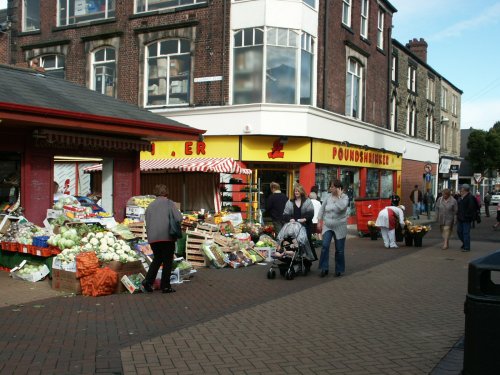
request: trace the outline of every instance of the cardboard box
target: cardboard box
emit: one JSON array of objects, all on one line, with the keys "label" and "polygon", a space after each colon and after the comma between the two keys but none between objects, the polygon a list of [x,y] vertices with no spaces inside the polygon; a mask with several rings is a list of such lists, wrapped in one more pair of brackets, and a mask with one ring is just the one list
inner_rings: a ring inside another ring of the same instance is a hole
[{"label": "cardboard box", "polygon": [[13,268],[10,273],[13,278],[21,279],[27,281],[32,282],[36,282],[41,280],[47,276],[50,272],[49,268],[44,264],[40,267],[39,266],[38,271],[28,274],[22,275],[18,272],[27,265],[27,260],[23,260],[18,266]]},{"label": "cardboard box", "polygon": [[81,294],[82,290],[81,288],[80,281],[76,277],[76,272],[71,272],[58,269],[52,269],[52,288],[55,290],[73,293],[76,294]]},{"label": "cardboard box", "polygon": [[71,272],[75,272],[76,274],[76,261],[68,263],[63,262],[56,257],[53,258],[52,268],[66,271]]},{"label": "cardboard box", "polygon": [[[105,263],[101,266],[108,267],[112,270],[118,273],[118,279],[121,280],[125,275],[129,275],[141,273],[141,274],[146,275],[146,271],[145,271],[141,261],[137,261],[125,263],[122,263],[118,261],[113,261]],[[119,282],[115,291],[115,293],[121,293],[127,291],[126,287],[121,283]]]},{"label": "cardboard box", "polygon": [[[139,272],[139,274],[130,275],[126,275],[122,276],[121,281],[125,287],[131,294],[141,292],[140,285],[145,278],[143,274]],[[132,278],[132,276],[136,276],[135,281],[137,282],[134,282],[134,278]]]}]

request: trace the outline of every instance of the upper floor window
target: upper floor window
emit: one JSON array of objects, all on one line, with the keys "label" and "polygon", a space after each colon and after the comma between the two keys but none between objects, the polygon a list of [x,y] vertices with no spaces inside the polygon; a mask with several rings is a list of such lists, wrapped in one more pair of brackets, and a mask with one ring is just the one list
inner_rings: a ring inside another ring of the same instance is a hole
[{"label": "upper floor window", "polygon": [[200,4],[206,4],[208,0],[136,0],[136,13],[152,11],[170,8],[184,7],[186,6]]},{"label": "upper floor window", "polygon": [[114,97],[116,92],[116,65],[115,50],[114,48],[106,47],[96,51],[92,54],[93,64],[93,75],[92,88],[96,91],[108,96]]},{"label": "upper floor window", "polygon": [[377,47],[382,50],[384,49],[384,13],[383,11],[379,9],[378,13],[377,32]]},{"label": "upper floor window", "polygon": [[435,124],[434,117],[432,111],[428,111],[426,118],[426,140],[433,142],[435,141],[435,137],[434,124]]},{"label": "upper floor window", "polygon": [[452,94],[451,111],[453,115],[457,115],[457,109],[458,97],[454,94]]},{"label": "upper floor window", "polygon": [[447,109],[447,101],[448,91],[447,89],[443,87],[442,89],[441,96],[441,108],[445,110]]},{"label": "upper floor window", "polygon": [[53,55],[46,55],[40,57],[40,65],[45,71],[45,75],[65,79],[65,59],[63,55]]},{"label": "upper floor window", "polygon": [[361,119],[362,100],[363,84],[363,68],[359,61],[349,57],[348,64],[346,82],[346,115],[359,119]]},{"label": "upper floor window", "polygon": [[361,17],[360,34],[363,38],[368,39],[368,34],[369,14],[369,0],[362,0],[361,3]]},{"label": "upper floor window", "polygon": [[145,106],[160,106],[185,105],[189,104],[191,75],[191,65],[190,44],[188,40],[174,39],[172,40],[165,40],[153,43],[148,46],[146,52],[146,69],[145,76],[147,80],[145,98]]},{"label": "upper floor window", "polygon": [[435,86],[435,82],[433,78],[429,77],[427,79],[427,88],[426,97],[430,102],[434,102],[435,98],[434,96]]},{"label": "upper floor window", "polygon": [[63,26],[92,21],[111,18],[115,17],[115,0],[58,0],[58,12],[59,16],[58,25]]},{"label": "upper floor window", "polygon": [[397,96],[395,92],[391,97],[390,108],[390,130],[394,132],[397,130]]},{"label": "upper floor window", "polygon": [[234,35],[233,68],[233,104],[242,104],[263,102],[272,103],[301,104],[312,104],[313,59],[314,55],[314,41],[311,35],[296,30],[281,28],[249,28],[235,31]]},{"label": "upper floor window", "polygon": [[407,118],[406,129],[406,133],[411,136],[416,136],[417,132],[416,119],[416,104],[409,101],[407,107]]},{"label": "upper floor window", "polygon": [[351,27],[351,0],[343,0],[342,17],[342,23],[347,26],[350,27]]},{"label": "upper floor window", "polygon": [[397,69],[398,59],[396,55],[394,55],[392,56],[391,67],[391,79],[393,82],[397,82]]},{"label": "upper floor window", "polygon": [[25,32],[32,31],[40,29],[40,0],[24,0],[22,4],[23,6],[22,12],[23,18],[22,30]]},{"label": "upper floor window", "polygon": [[408,67],[408,73],[407,86],[408,90],[413,91],[411,92],[416,92],[416,67],[415,67],[411,65],[409,66]]}]

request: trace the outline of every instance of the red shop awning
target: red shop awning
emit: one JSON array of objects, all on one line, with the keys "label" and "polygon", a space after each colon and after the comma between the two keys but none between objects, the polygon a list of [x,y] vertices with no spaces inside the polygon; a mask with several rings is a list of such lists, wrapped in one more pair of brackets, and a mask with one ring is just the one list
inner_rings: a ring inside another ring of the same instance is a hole
[{"label": "red shop awning", "polygon": [[[179,159],[164,159],[142,160],[140,162],[140,170],[145,172],[148,171],[163,171],[172,170],[192,172],[224,173],[233,174],[250,174],[253,172],[249,169],[243,168],[232,158],[181,158]],[[84,169],[85,173],[90,173],[102,170],[102,165],[98,164]]]}]

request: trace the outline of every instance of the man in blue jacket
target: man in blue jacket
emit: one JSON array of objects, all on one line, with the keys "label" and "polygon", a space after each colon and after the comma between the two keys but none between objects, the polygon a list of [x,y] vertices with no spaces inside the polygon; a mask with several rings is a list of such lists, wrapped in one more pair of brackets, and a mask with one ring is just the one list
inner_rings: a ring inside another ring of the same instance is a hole
[{"label": "man in blue jacket", "polygon": [[457,233],[459,238],[462,242],[462,246],[461,248],[463,252],[467,252],[471,250],[470,241],[470,234],[471,224],[474,219],[476,214],[478,210],[477,202],[475,198],[470,194],[470,186],[467,184],[463,184],[460,190],[460,197],[458,201],[457,222]]}]

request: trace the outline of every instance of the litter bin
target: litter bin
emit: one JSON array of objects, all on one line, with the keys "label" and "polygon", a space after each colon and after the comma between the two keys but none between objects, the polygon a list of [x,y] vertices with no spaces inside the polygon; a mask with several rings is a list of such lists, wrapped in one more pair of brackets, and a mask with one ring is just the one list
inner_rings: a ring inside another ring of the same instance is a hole
[{"label": "litter bin", "polygon": [[500,333],[500,250],[487,256],[469,262],[468,281],[468,291],[464,307],[465,320],[463,375],[500,375],[500,357],[499,353]]}]

